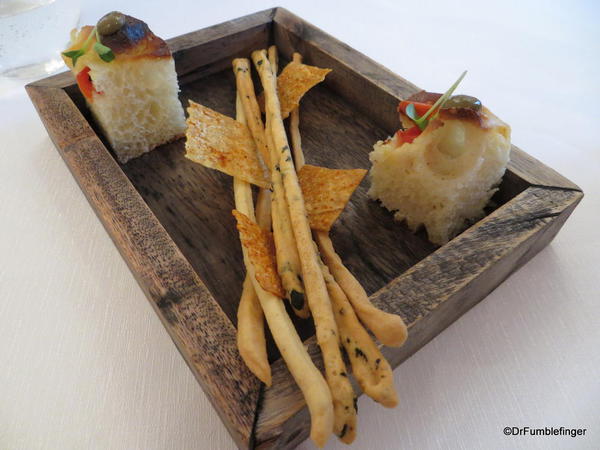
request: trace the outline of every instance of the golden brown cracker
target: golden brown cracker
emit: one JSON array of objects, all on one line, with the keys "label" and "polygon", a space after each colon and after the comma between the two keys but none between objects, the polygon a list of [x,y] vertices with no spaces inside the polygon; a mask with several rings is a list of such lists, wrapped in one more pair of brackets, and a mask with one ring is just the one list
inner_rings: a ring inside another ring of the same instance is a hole
[{"label": "golden brown cracker", "polygon": [[240,123],[205,106],[190,101],[190,105],[188,109],[189,116],[187,120],[186,143],[186,158],[210,168],[215,169],[253,184],[266,188],[270,187],[270,180],[265,168],[259,159],[254,141],[246,125]]},{"label": "golden brown cracker", "polygon": [[311,228],[320,231],[328,231],[345,207],[354,191],[368,172],[363,169],[353,169],[347,170],[327,168],[309,165],[304,165],[297,175],[303,194]]},{"label": "golden brown cracker", "polygon": [[326,76],[332,69],[324,69],[295,62],[291,62],[286,66],[277,79],[277,89],[279,97],[281,109],[281,114],[283,119],[287,118],[292,110],[298,107],[301,99],[305,93],[317,84],[324,80]]},{"label": "golden brown cracker", "polygon": [[[309,213],[309,221],[311,229],[319,231],[329,231],[341,213],[342,213],[343,209],[336,209],[334,210],[328,211],[321,213]],[[308,203],[307,206],[308,209]]]},{"label": "golden brown cracker", "polygon": [[[298,62],[290,62],[279,75],[277,79],[277,88],[282,119],[286,119],[294,109],[298,107],[301,99],[312,87],[324,80],[326,76],[332,69],[323,69],[318,67],[306,65]],[[264,91],[257,98],[261,111],[265,111]]]},{"label": "golden brown cracker", "polygon": [[245,215],[237,210],[233,210],[232,213],[237,221],[237,226],[242,244],[247,251],[248,256],[255,270],[257,280],[263,289],[283,299],[285,295],[277,270],[275,255],[275,248],[271,232],[262,229]]}]

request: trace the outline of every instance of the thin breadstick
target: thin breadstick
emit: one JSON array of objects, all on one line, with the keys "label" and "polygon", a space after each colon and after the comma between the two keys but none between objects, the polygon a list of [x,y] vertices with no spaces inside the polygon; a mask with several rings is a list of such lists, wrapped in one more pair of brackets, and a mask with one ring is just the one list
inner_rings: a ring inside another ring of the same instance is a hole
[{"label": "thin breadstick", "polygon": [[[273,189],[273,208],[277,208],[278,215],[273,222],[278,231],[274,233],[278,264],[278,268],[284,287],[289,294],[288,297],[296,316],[307,319],[310,315],[309,304],[305,299],[303,283],[300,277],[301,271],[301,266],[291,222],[280,171],[276,169],[272,173],[273,185],[278,187]],[[277,47],[273,45],[268,48],[268,56],[272,72],[276,77],[278,65],[278,58]],[[277,159],[278,155],[275,149],[270,128],[270,121],[267,116],[266,127],[266,138],[270,153],[272,158]]]},{"label": "thin breadstick", "polygon": [[398,402],[391,367],[375,343],[359,321],[345,294],[323,263],[322,268],[332,303],[340,335],[340,339],[349,357],[354,375],[360,387],[369,397],[387,407],[395,407]]},{"label": "thin breadstick", "polygon": [[[244,262],[275,342],[289,370],[304,396],[311,416],[311,438],[317,446],[323,447],[332,431],[334,424],[334,413],[332,405],[332,398],[327,383],[312,361],[285,309],[282,299],[263,289],[256,279],[256,272],[248,256],[246,248],[242,247]],[[247,203],[247,197],[241,188],[235,189],[236,185],[244,182],[234,178],[234,188],[236,209],[245,214],[252,211],[252,205]]]},{"label": "thin breadstick", "polygon": [[250,73],[249,63],[247,59],[240,58],[234,59],[232,63],[239,97],[242,103],[244,113],[248,127],[250,131],[262,158],[269,168],[271,167],[270,157],[267,145],[262,121]]},{"label": "thin breadstick", "polygon": [[[269,387],[272,381],[270,364],[268,360],[264,327],[264,315],[249,275],[247,273],[244,282],[237,313],[238,326],[237,331],[237,343],[240,354],[250,371]],[[246,195],[246,202],[252,201],[252,192],[249,183],[234,179],[234,190],[238,189],[240,195]],[[236,120],[242,123],[246,123],[245,117],[238,94],[236,98]],[[254,218],[254,212],[253,207],[248,213],[250,218]]]},{"label": "thin breadstick", "polygon": [[237,312],[237,344],[240,354],[246,365],[255,376],[268,386],[271,386],[272,381],[271,372],[266,349],[266,342],[264,328],[264,317],[263,312],[253,286],[250,276],[247,274],[244,280],[242,292]]},{"label": "thin breadstick", "polygon": [[271,191],[267,189],[260,189],[257,199],[256,214],[256,222],[262,229],[270,231],[271,229]]},{"label": "thin breadstick", "polygon": [[[292,144],[292,147],[296,169],[298,172],[305,164],[305,160],[301,144],[301,138],[299,130],[299,106],[290,112],[290,125],[289,127]],[[294,51],[293,58],[293,62],[302,63],[302,56],[298,53]]]},{"label": "thin breadstick", "polygon": [[[326,265],[322,262],[322,269],[332,303],[340,334],[340,339],[349,357],[354,375],[363,391],[376,401],[387,407],[393,407],[397,405],[397,395],[394,387],[391,367],[362,325],[359,321],[346,295],[335,280]],[[291,111],[290,124],[290,133],[292,137],[294,156],[297,170],[301,169],[304,164],[304,156],[301,144],[299,128],[299,107]],[[293,62],[302,63],[302,56],[298,53],[294,53]]]},{"label": "thin breadstick", "polygon": [[[334,417],[331,394],[325,380],[310,358],[287,313],[281,299],[263,289],[257,281],[255,270],[248,257],[246,248],[242,246],[244,261],[248,276],[251,281],[276,344],[289,370],[302,392],[307,404],[311,417],[311,439],[320,447],[324,446],[333,429]],[[250,184],[234,177],[234,192],[236,208],[251,219],[254,217],[254,211]]]},{"label": "thin breadstick", "polygon": [[329,297],[308,222],[305,206],[295,170],[281,115],[280,106],[277,94],[276,79],[273,75],[265,50],[252,52],[252,58],[261,80],[265,94],[265,106],[276,151],[275,153],[280,153],[279,162],[287,201],[301,263],[305,288],[309,305],[315,324],[317,338],[323,357],[326,376],[334,402],[335,420],[334,431],[340,436],[356,428],[356,412],[354,408],[354,393],[348,377],[341,375],[347,371],[340,352],[338,332]]},{"label": "thin breadstick", "polygon": [[281,177],[279,171],[275,170],[272,179],[277,181],[273,185],[279,185],[279,189],[274,189],[272,193],[272,211],[273,229],[276,253],[278,272],[282,280],[283,285],[293,310],[297,316],[305,319],[309,317],[310,313],[308,305],[305,299],[303,282],[301,276],[301,266],[294,235],[283,189]]},{"label": "thin breadstick", "polygon": [[256,99],[254,88],[250,74],[250,68],[248,59],[238,58],[233,61],[233,69],[236,76],[236,82],[246,114],[252,114],[253,118],[248,122],[254,124],[254,128],[249,128],[258,148],[267,147],[260,152],[265,152],[270,163],[271,178],[273,189],[271,200],[271,208],[273,230],[276,249],[277,268],[285,291],[295,313],[300,317],[305,318],[309,316],[308,306],[304,298],[304,288],[300,274],[301,268],[288,210],[285,204],[285,197],[283,193],[283,186],[280,173],[277,169],[278,165],[270,153],[270,148],[268,144],[270,133],[265,134]]},{"label": "thin breadstick", "polygon": [[271,65],[271,69],[274,75],[277,76],[278,68],[278,53],[277,48],[274,44],[268,48],[268,58]]},{"label": "thin breadstick", "polygon": [[[343,264],[340,257],[336,253],[328,233],[324,232],[316,232],[316,238],[322,257],[333,274],[335,279],[347,296],[360,319],[375,335],[382,344],[389,346],[401,346],[407,338],[407,327],[400,316],[387,313],[378,309],[371,304],[366,293],[360,284],[352,274]],[[292,140],[296,169],[300,170],[305,162],[299,130],[299,107],[291,112],[290,123],[290,132]],[[294,53],[292,61],[302,63],[302,58],[299,53]]]},{"label": "thin breadstick", "polygon": [[[340,257],[336,253],[330,238],[327,232],[319,231],[315,233],[321,256],[332,273],[335,279],[347,296],[360,319],[374,334],[381,343],[388,346],[400,346],[407,340],[407,327],[400,316],[382,311],[371,304],[364,289],[352,274],[343,264]],[[298,171],[304,164],[304,157],[301,145],[299,129],[299,115],[298,108],[291,112],[290,131],[292,138],[295,162]],[[293,62],[301,62],[301,57],[298,53],[294,53]]]},{"label": "thin breadstick", "polygon": [[333,276],[348,298],[360,320],[376,337],[383,344],[389,346],[401,346],[407,339],[407,328],[401,317],[395,314],[388,313],[376,308],[370,301],[364,289],[355,277],[344,265],[340,257],[336,253],[329,235],[325,232],[316,232],[316,237],[322,257],[329,268]]}]

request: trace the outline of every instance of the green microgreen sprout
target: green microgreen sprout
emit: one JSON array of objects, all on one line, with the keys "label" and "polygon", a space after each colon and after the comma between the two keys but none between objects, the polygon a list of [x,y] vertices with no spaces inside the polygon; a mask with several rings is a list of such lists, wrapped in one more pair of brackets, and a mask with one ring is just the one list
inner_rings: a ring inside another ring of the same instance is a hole
[{"label": "green microgreen sprout", "polygon": [[413,103],[409,103],[405,110],[405,114],[414,121],[417,122],[418,119],[419,121],[419,117],[417,113],[416,112],[415,107]]},{"label": "green microgreen sprout", "polygon": [[115,59],[115,56],[111,49],[101,43],[100,35],[97,28],[95,26],[96,42],[94,45],[94,51],[99,55],[102,60],[106,62],[110,62]]},{"label": "green microgreen sprout", "polygon": [[414,104],[410,104],[406,107],[405,112],[406,116],[413,120],[420,130],[424,130],[429,122],[429,118],[435,110],[435,114],[433,118],[437,117],[439,111],[450,97],[465,76],[468,71],[464,71],[461,75],[456,81],[434,104],[422,117],[419,117],[416,112]]},{"label": "green microgreen sprout", "polygon": [[96,36],[96,42],[93,47],[93,49],[99,56],[102,60],[106,62],[110,62],[115,59],[115,56],[111,49],[101,43],[100,36],[97,30],[97,27],[94,27],[92,31],[87,38],[80,49],[65,52],[61,53],[66,57],[71,58],[73,67],[75,67],[78,59],[82,56],[88,51],[93,37]]}]

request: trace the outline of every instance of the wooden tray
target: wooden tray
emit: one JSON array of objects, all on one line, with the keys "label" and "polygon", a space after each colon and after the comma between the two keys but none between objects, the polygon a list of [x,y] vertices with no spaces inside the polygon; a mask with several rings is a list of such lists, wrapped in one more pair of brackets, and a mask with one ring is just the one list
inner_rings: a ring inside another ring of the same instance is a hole
[{"label": "wooden tray", "polygon": [[[236,350],[236,311],[244,273],[239,243],[232,216],[233,199],[231,178],[195,164],[184,158],[184,141],[172,143],[123,165],[119,165],[93,123],[70,73],[64,73],[27,85],[27,90],[52,139],[91,204],[135,276],[154,309],[239,447],[293,448],[308,436],[310,422],[303,398],[282,361],[271,348],[273,385],[266,390],[247,369]],[[395,368],[484,297],[552,240],[584,194],[576,185],[513,146],[509,168],[494,200],[498,208],[442,248],[433,247],[423,234],[414,235],[375,202],[367,201],[365,181],[332,231],[333,242],[348,267],[356,275],[379,307],[402,316],[410,326],[409,340],[402,348],[384,348],[384,353]],[[289,60],[294,50],[303,53],[306,63],[334,69],[323,84],[310,91],[302,102],[301,132],[308,162],[335,168],[369,168],[368,154],[374,142],[393,133],[398,127],[396,108],[398,101],[417,91],[417,87],[282,8],[273,8],[169,40],[174,56],[185,105],[190,98],[233,117],[235,92],[231,60],[276,43],[283,58]],[[298,324],[316,362],[322,364],[310,324]]]}]

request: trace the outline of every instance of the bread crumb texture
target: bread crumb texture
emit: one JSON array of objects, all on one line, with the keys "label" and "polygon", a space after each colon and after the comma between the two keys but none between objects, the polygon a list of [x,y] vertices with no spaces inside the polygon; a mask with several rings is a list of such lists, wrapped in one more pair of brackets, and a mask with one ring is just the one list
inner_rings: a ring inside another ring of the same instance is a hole
[{"label": "bread crumb texture", "polygon": [[89,62],[90,74],[95,90],[92,102],[88,104],[120,162],[125,163],[129,160],[153,149],[158,146],[183,136],[186,128],[184,112],[178,97],[179,88],[173,58],[138,58],[136,59],[116,60],[108,64],[101,61]]},{"label": "bread crumb texture", "polygon": [[488,119],[485,127],[461,119],[439,120],[429,125],[422,134],[411,143],[406,143],[398,147],[395,138],[377,142],[370,156],[372,167],[369,174],[371,185],[368,193],[371,198],[379,200],[385,208],[395,213],[394,218],[399,221],[405,220],[411,230],[416,231],[420,226],[425,225],[430,241],[439,245],[445,244],[468,225],[484,216],[484,208],[496,191],[508,164],[510,149],[510,127],[486,111]]}]

